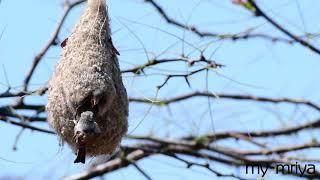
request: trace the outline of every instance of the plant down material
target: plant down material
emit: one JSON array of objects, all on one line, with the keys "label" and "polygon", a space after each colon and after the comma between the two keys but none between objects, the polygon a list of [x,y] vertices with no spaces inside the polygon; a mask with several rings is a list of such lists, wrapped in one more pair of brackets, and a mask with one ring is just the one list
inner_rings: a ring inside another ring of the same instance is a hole
[{"label": "plant down material", "polygon": [[75,163],[80,162],[85,163],[85,156],[92,156],[110,154],[114,151],[127,131],[128,103],[126,90],[123,84],[117,57],[118,52],[114,47],[112,43],[108,14],[107,13],[105,0],[88,0],[87,6],[78,23],[76,24],[70,37],[63,42],[63,50],[61,58],[49,82],[48,99],[48,103],[46,108],[48,112],[48,121],[51,126],[59,136],[63,142],[67,142],[77,155]]}]

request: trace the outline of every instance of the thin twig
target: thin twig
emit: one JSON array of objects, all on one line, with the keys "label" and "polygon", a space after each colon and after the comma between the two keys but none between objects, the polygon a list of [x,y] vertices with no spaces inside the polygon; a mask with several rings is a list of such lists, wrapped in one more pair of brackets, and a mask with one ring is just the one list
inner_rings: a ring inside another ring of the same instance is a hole
[{"label": "thin twig", "polygon": [[0,121],[1,121],[12,124],[18,126],[28,129],[40,132],[51,134],[56,134],[52,131],[48,130],[32,126],[26,123],[14,121],[15,120],[11,120],[5,117],[0,116]]},{"label": "thin twig", "polygon": [[86,1],[84,0],[78,0],[71,3],[65,3],[64,10],[63,14],[58,23],[56,28],[51,36],[51,37],[43,48],[35,57],[30,68],[27,73],[23,82],[23,91],[27,91],[28,90],[28,86],[32,76],[33,76],[35,70],[41,60],[48,51],[50,48],[52,46],[57,44],[57,39],[63,24],[64,24],[66,18],[72,9],[76,6]]},{"label": "thin twig", "polygon": [[264,18],[270,23],[282,32],[287,35],[293,39],[297,42],[313,51],[318,54],[320,55],[320,50],[308,42],[300,38],[292,33],[276,22],[270,17],[256,4],[254,0],[249,0],[249,2],[253,5],[256,10],[256,15]]}]

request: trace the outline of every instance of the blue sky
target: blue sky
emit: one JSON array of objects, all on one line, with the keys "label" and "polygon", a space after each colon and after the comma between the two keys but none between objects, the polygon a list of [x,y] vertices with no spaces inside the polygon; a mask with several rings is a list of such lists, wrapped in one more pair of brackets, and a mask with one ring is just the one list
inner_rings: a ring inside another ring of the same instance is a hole
[{"label": "blue sky", "polygon": [[[320,62],[318,55],[297,44],[275,43],[259,39],[236,41],[214,41],[214,39],[200,39],[193,34],[169,25],[158,15],[150,5],[138,0],[109,0],[109,9],[114,43],[122,55],[119,58],[121,68],[125,69],[135,64],[141,64],[155,57],[177,57],[183,53],[197,59],[200,55],[193,47],[181,42],[181,38],[196,47],[209,43],[212,43],[205,52],[206,57],[213,54],[212,58],[227,67],[209,73],[208,90],[214,93],[236,93],[260,95],[272,97],[280,97],[305,98],[320,103],[318,82]],[[214,121],[214,131],[235,130],[256,130],[290,126],[311,120],[320,114],[302,106],[298,110],[292,106],[283,104],[279,105],[260,104],[219,100],[215,99],[211,101],[213,118],[208,114],[208,99],[195,99],[182,104],[174,104],[169,114],[167,108],[152,108],[149,113],[150,106],[130,104],[129,132],[137,126],[146,113],[149,114],[132,134],[150,134],[176,137],[188,134],[199,134],[212,131],[211,121]],[[62,0],[31,0],[25,1],[3,0],[0,6],[0,29],[3,33],[0,43],[0,65],[4,67],[0,71],[0,92],[6,91],[7,85],[5,74],[11,87],[19,88],[34,56],[39,52],[51,35],[62,12]],[[1,122],[0,131],[1,139],[0,144],[0,157],[14,162],[0,161],[0,175],[12,175],[21,176],[27,179],[52,179],[77,172],[86,167],[72,164],[74,156],[67,147],[59,148],[57,138],[51,135],[40,134],[36,132],[24,131],[19,141],[17,151],[12,152],[12,146],[20,129]],[[177,0],[169,1],[157,0],[172,16],[183,22],[194,25],[205,31],[229,33],[238,33],[250,28],[256,28],[255,32],[267,33],[273,36],[286,37],[263,20],[255,17],[241,7],[234,5],[229,1],[207,0],[193,0],[187,1]],[[274,18],[293,32],[299,34],[306,32],[317,33],[320,29],[320,25],[317,21],[320,14],[318,9],[320,2],[308,0],[300,1],[258,0],[259,4]],[[160,156],[141,161],[140,165],[155,179],[212,179],[212,174],[198,167],[188,171],[180,162]],[[124,75],[124,81],[130,96],[149,97],[156,97],[156,86],[162,83],[166,77],[157,75],[160,70],[152,69],[147,72],[155,75],[144,77],[135,77],[131,74]],[[163,98],[198,90],[206,90],[205,72],[191,77],[192,86],[191,90],[181,79],[173,80],[159,92],[158,97]],[[50,49],[37,69],[31,83],[33,88],[41,87],[46,83],[58,61],[61,48],[57,46]],[[73,10],[63,27],[59,38],[63,39],[68,36],[83,7],[79,6]],[[130,167],[106,176],[112,179],[140,179],[144,178],[134,168]],[[300,135],[297,139],[282,139],[269,143],[282,144],[306,140],[312,137],[319,137],[319,131]],[[187,71],[188,67],[178,63],[157,67],[163,69]],[[46,97],[28,97],[27,102],[46,104]],[[12,100],[0,99],[0,105],[4,105]],[[319,40],[315,39],[313,43],[320,47]],[[224,142],[229,145],[242,146],[231,142]],[[219,169],[223,168],[220,164],[212,164]],[[36,124],[43,128],[47,126],[42,124]],[[241,170],[231,170],[240,174]],[[144,47],[149,54],[144,53]],[[169,50],[162,54],[169,46]],[[274,177],[270,173],[269,178]]]}]

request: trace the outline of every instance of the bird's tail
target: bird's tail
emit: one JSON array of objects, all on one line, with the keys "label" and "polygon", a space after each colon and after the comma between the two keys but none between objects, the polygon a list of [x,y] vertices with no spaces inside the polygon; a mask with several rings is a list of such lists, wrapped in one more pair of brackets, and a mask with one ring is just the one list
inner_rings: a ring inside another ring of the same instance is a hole
[{"label": "bird's tail", "polygon": [[79,148],[77,152],[77,156],[75,160],[74,159],[74,163],[80,163],[80,162],[84,164],[85,164],[86,153],[86,149],[84,148]]}]

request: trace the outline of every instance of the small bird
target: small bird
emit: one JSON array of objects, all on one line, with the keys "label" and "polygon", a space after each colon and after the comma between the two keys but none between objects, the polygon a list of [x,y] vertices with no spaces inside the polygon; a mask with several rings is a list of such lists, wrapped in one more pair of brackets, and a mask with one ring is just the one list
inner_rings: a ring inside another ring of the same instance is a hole
[{"label": "small bird", "polygon": [[86,112],[82,112],[79,120],[76,124],[74,128],[74,138],[77,145],[78,150],[77,151],[77,156],[74,162],[75,163],[82,162],[80,163],[85,163],[86,151],[86,143],[89,142],[101,134],[101,130],[97,123],[95,121],[93,112],[89,111],[84,111]]}]

